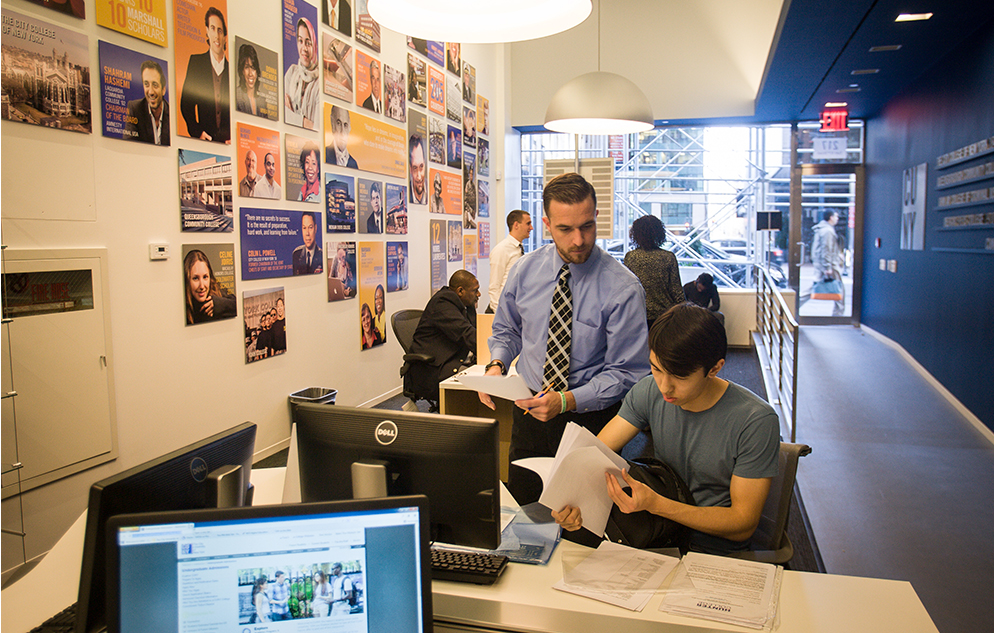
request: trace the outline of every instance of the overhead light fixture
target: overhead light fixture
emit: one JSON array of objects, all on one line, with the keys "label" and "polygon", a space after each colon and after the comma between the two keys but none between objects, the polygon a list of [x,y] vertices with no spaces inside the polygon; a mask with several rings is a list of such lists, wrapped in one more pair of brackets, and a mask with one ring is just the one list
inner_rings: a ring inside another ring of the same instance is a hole
[{"label": "overhead light fixture", "polygon": [[566,133],[600,135],[637,133],[654,129],[654,122],[651,104],[645,95],[631,80],[614,73],[600,71],[600,3],[598,3],[597,48],[598,70],[578,76],[561,87],[554,95],[546,111],[544,126],[549,130]]},{"label": "overhead light fixture", "polygon": [[874,46],[869,49],[869,52],[887,52],[900,50],[902,47],[902,45],[884,45],[880,46]]},{"label": "overhead light fixture", "polygon": [[848,106],[848,102],[826,102],[825,105],[826,108],[829,108],[844,107]]},{"label": "overhead light fixture", "polygon": [[852,87],[848,88],[838,89],[835,91],[838,93],[851,93],[860,92],[861,89],[858,87]]},{"label": "overhead light fixture", "polygon": [[928,13],[904,13],[900,14],[895,20],[895,22],[899,22],[922,21],[930,19],[934,14],[930,12]]},{"label": "overhead light fixture", "polygon": [[503,0],[496,2],[485,0],[367,0],[367,11],[381,25],[402,34],[425,39],[466,43],[501,43],[541,38],[570,29],[584,21],[592,11],[591,0]]},{"label": "overhead light fixture", "polygon": [[851,71],[851,75],[867,75],[876,74],[880,72],[880,70],[876,68],[871,69],[863,69],[855,70]]}]

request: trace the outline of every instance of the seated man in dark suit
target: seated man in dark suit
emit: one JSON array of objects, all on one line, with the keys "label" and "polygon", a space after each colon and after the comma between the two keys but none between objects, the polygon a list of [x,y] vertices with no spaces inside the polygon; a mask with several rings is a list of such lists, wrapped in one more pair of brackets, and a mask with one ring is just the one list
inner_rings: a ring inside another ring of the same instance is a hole
[{"label": "seated man in dark suit", "polygon": [[688,301],[712,311],[719,319],[723,325],[725,320],[723,313],[719,312],[720,306],[720,300],[717,289],[712,275],[707,273],[703,273],[698,276],[696,280],[685,284],[683,288],[685,296]]},{"label": "seated man in dark suit", "polygon": [[477,334],[476,321],[476,307],[479,296],[479,283],[474,275],[465,270],[458,270],[450,277],[448,285],[443,287],[431,297],[421,317],[413,337],[411,353],[429,355],[434,359],[430,365],[414,364],[405,375],[405,390],[410,390],[429,400],[438,401],[439,394],[438,383],[454,374],[464,365],[471,365],[475,359]]},{"label": "seated man in dark suit", "polygon": [[124,138],[147,143],[166,146],[170,145],[170,135],[168,102],[164,98],[166,87],[164,74],[160,65],[153,60],[145,60],[140,67],[144,94],[144,99],[128,101],[128,118],[126,122]]}]

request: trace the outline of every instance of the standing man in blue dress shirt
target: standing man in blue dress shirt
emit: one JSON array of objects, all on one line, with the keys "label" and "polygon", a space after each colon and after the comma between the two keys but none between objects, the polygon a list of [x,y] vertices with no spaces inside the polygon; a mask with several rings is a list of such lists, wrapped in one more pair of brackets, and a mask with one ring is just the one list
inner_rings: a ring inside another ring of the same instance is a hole
[{"label": "standing man in blue dress shirt", "polygon": [[[597,434],[616,414],[625,395],[637,381],[650,373],[644,291],[636,276],[596,245],[596,195],[592,186],[578,174],[572,173],[553,178],[543,189],[544,223],[554,242],[521,258],[512,269],[495,315],[489,346],[492,361],[487,367],[487,375],[506,373],[511,361],[518,357],[516,368],[536,397],[515,401],[510,454],[511,461],[535,456],[554,456],[566,424],[572,421]],[[567,390],[547,392],[544,375],[552,300],[563,265],[568,265],[572,307],[572,328]],[[511,465],[507,487],[521,505],[536,501],[541,494],[541,482],[533,472]],[[493,408],[490,396],[480,392],[481,402]]]}]

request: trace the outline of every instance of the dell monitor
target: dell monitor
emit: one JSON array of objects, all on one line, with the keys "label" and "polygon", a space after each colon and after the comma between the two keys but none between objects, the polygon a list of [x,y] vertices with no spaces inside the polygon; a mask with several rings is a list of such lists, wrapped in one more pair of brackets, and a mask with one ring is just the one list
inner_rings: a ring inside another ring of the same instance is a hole
[{"label": "dell monitor", "polygon": [[328,501],[366,497],[421,494],[429,498],[432,541],[495,550],[500,542],[499,424],[494,420],[377,409],[364,409],[299,403],[294,412],[296,428],[301,500],[305,502]]},{"label": "dell monitor", "polygon": [[93,633],[106,627],[105,599],[106,580],[105,567],[105,529],[109,518],[115,515],[159,511],[180,510],[226,506],[250,505],[250,476],[257,425],[247,422],[95,483],[90,488],[77,604],[75,633]]}]

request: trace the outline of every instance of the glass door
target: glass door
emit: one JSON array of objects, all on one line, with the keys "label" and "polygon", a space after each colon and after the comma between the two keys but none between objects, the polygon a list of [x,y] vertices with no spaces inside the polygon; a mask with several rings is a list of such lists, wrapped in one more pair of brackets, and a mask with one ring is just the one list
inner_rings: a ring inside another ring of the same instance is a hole
[{"label": "glass door", "polygon": [[801,164],[794,167],[791,179],[790,211],[789,286],[796,291],[796,313],[800,324],[850,324],[859,322],[860,310],[859,292],[862,264],[862,219],[864,170],[861,165],[843,164]]}]

